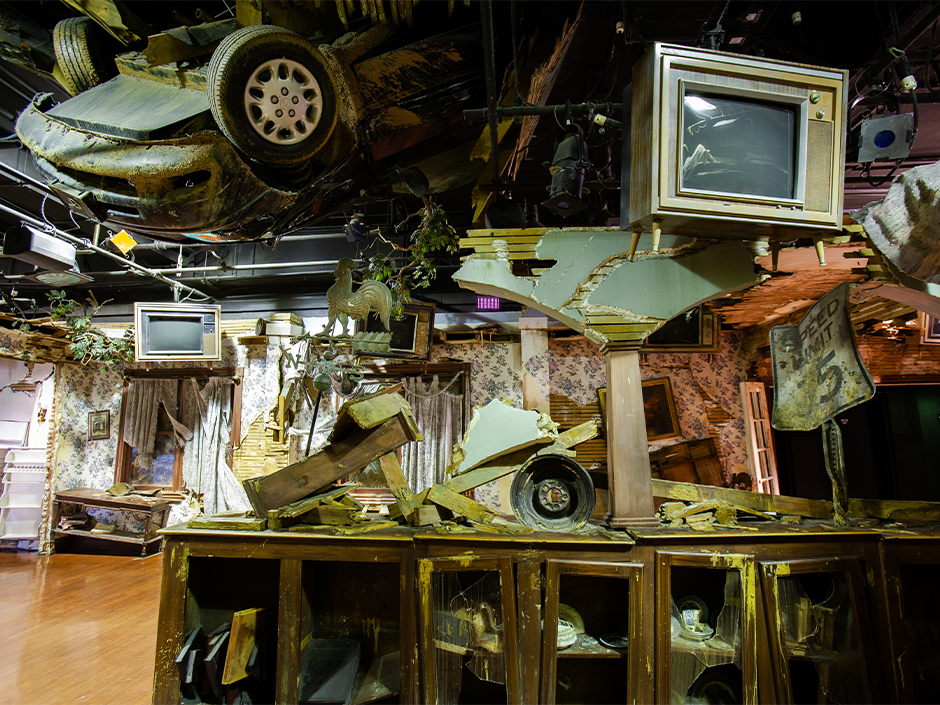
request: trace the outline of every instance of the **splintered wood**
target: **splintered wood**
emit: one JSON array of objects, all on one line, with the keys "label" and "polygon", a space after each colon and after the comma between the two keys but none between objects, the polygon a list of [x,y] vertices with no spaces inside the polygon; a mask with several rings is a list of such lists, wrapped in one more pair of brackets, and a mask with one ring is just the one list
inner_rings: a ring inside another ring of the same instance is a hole
[{"label": "splintered wood", "polygon": [[[267,475],[246,480],[242,483],[252,506],[253,516],[238,512],[194,519],[189,525],[193,528],[225,530],[286,530],[297,532],[328,530],[335,534],[352,535],[406,524],[415,527],[439,525],[457,516],[481,530],[507,534],[532,532],[530,527],[499,519],[497,512],[465,496],[470,490],[517,471],[527,463],[543,455],[575,456],[574,446],[597,437],[598,425],[593,419],[558,434],[558,425],[545,414],[517,409],[499,400],[477,409],[462,443],[455,448],[453,468],[462,470],[453,477],[418,494],[412,493],[396,452],[406,442],[423,440],[407,401],[397,393],[401,385],[343,404],[338,415],[327,446],[313,455]],[[334,486],[338,480],[352,477],[376,460],[396,503],[388,507],[387,517],[377,520],[368,516],[366,506],[347,494],[357,485]]]}]

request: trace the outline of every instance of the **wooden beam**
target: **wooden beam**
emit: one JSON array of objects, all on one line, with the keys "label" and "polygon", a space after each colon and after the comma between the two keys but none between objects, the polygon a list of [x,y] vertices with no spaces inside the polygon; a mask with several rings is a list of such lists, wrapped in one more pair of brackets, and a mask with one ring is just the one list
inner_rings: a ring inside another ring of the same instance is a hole
[{"label": "wooden beam", "polygon": [[920,521],[940,521],[940,502],[886,500],[848,499],[848,516],[853,517],[866,517],[897,521],[911,520]]},{"label": "wooden beam", "polygon": [[395,453],[389,453],[378,459],[391,491],[396,498],[400,511],[409,523],[416,525],[415,511],[418,505],[415,495],[411,491]]},{"label": "wooden beam", "polygon": [[343,477],[359,471],[374,461],[412,440],[412,435],[404,415],[399,414],[376,428],[362,431],[340,441],[331,444],[316,454],[267,476],[247,479],[242,483],[257,516],[265,518],[269,511],[294,502],[318,491]]},{"label": "wooden beam", "polygon": [[497,513],[481,504],[453,491],[440,484],[431,487],[427,495],[429,500],[475,522],[482,524],[488,524],[496,517]]},{"label": "wooden beam", "polygon": [[775,512],[785,514],[794,514],[810,518],[829,519],[833,516],[832,502],[768,494],[710,486],[664,480],[653,478],[652,483],[653,496],[677,500],[699,502],[714,499],[721,499],[746,508],[763,512]]}]

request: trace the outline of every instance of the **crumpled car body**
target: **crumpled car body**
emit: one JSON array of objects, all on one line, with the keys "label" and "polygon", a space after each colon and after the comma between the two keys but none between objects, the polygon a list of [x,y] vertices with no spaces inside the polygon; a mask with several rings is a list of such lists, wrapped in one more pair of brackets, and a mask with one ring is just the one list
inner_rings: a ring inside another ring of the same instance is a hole
[{"label": "crumpled car body", "polygon": [[50,95],[38,95],[19,117],[15,128],[53,192],[71,209],[110,226],[165,240],[243,241],[275,236],[377,196],[370,188],[386,189],[396,169],[453,146],[456,139],[471,140],[474,128],[464,125],[465,136],[453,129],[464,107],[479,103],[483,84],[479,33],[472,25],[396,47],[394,28],[382,25],[347,33],[327,45],[316,45],[330,71],[337,107],[337,121],[328,141],[305,163],[279,167],[247,157],[220,132],[207,108],[205,65],[149,66],[144,55],[132,52],[117,58],[120,75],[57,105]]}]

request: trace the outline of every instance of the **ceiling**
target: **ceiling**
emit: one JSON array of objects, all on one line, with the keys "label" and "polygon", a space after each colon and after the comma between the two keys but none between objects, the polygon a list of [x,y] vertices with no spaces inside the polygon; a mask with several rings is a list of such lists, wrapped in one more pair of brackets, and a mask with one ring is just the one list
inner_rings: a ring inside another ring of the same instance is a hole
[{"label": "ceiling", "polygon": [[[504,61],[512,52],[512,19],[516,19],[518,45],[537,55],[536,28],[548,39],[542,57],[556,53],[557,65],[546,81],[545,105],[620,102],[631,80],[632,67],[650,42],[663,41],[844,69],[850,73],[851,129],[869,114],[912,111],[911,95],[883,89],[896,83],[889,46],[904,50],[917,79],[919,132],[910,155],[894,173],[940,160],[940,65],[936,60],[940,38],[936,30],[940,4],[917,2],[584,2],[493,2],[494,52]],[[333,265],[340,257],[367,257],[376,243],[348,242],[343,228],[353,213],[340,211],[323,215],[317,222],[272,242],[237,244],[168,244],[141,237],[129,256],[133,263],[211,296],[223,305],[224,314],[273,308],[311,311],[323,306],[323,294],[333,282]],[[0,142],[0,229],[7,230],[28,218],[117,253],[107,242],[113,233],[67,210],[49,191],[15,136]],[[478,192],[502,192],[518,201],[537,205],[547,198],[548,170],[560,128],[551,117],[540,119],[512,178],[493,183],[484,163],[444,163],[444,168],[479,172]],[[99,300],[110,299],[124,312],[133,300],[171,300],[169,284],[131,270],[128,263],[79,247],[78,268],[94,280],[85,285]],[[69,96],[51,80],[0,60],[0,131],[12,136],[15,118],[36,92],[51,92],[61,101]],[[612,142],[611,177],[590,185],[597,207],[565,220],[542,208],[538,219],[546,226],[616,224],[619,220],[620,139]],[[466,314],[471,321],[493,317],[475,312],[475,294],[461,289],[450,279],[460,264],[457,256],[441,258],[438,276],[429,288],[413,291],[414,298],[437,303],[439,313]],[[851,161],[845,171],[845,211],[879,200],[889,186],[892,163],[872,165],[870,174]],[[396,195],[372,201],[364,209],[367,224],[405,242],[411,232],[394,228],[421,204],[417,197]],[[12,259],[0,259],[0,290],[26,312],[32,304],[43,305],[49,287],[20,278],[32,268]],[[472,184],[433,195],[460,234],[476,226]],[[774,285],[776,307],[815,296],[794,278]],[[732,302],[736,308],[748,303],[754,315],[729,314],[727,322],[740,328],[765,322],[773,311],[758,311],[753,297]],[[58,18],[76,14],[63,3],[45,1],[43,23],[50,28]],[[132,7],[141,14],[165,15],[173,3],[137,2]],[[228,11],[226,2],[185,3],[190,12],[197,5],[218,16]],[[4,6],[34,13],[38,2],[4,2]],[[862,279],[844,267],[826,277]],[[464,11],[486,13],[487,3],[472,3]],[[518,126],[503,138],[503,146],[519,138]],[[562,31],[570,33],[567,45],[555,44]],[[819,279],[821,274],[801,266],[806,277]],[[480,135],[486,134],[486,121],[477,119]],[[417,22],[423,9],[420,3],[414,10]],[[501,74],[499,85],[512,86]],[[3,302],[0,311],[10,311],[9,302]],[[812,244],[797,241],[797,249]]]}]

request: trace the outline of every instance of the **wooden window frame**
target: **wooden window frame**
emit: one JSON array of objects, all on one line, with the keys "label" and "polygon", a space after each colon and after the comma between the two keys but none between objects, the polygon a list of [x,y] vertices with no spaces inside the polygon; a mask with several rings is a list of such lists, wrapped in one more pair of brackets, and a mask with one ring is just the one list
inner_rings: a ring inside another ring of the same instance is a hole
[{"label": "wooden window frame", "polygon": [[[242,391],[243,367],[214,369],[204,368],[191,368],[167,370],[129,370],[125,372],[122,396],[117,449],[114,468],[114,482],[129,482],[132,447],[124,441],[124,432],[129,382],[136,379],[176,379],[179,383],[186,379],[207,379],[215,377],[231,377],[234,382],[232,397],[232,418],[227,462],[232,463],[234,449],[240,438],[241,426]],[[140,489],[167,489],[178,492],[184,489],[182,475],[183,448],[176,446],[172,486],[158,485],[134,485]]]}]

